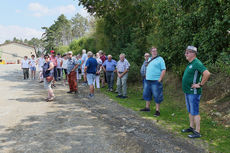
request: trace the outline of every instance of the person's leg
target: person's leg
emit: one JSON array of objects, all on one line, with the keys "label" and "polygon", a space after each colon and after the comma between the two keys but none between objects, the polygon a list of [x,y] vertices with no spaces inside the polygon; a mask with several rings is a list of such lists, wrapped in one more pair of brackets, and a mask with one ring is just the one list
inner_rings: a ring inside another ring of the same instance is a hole
[{"label": "person's leg", "polygon": [[190,128],[191,126],[194,130],[195,125],[194,122],[194,116],[192,116],[189,112],[189,116]]},{"label": "person's leg", "polygon": [[36,77],[36,68],[35,66],[34,73],[34,81]]},{"label": "person's leg", "polygon": [[68,82],[70,91],[73,91],[72,86],[72,81],[71,74],[68,74]]},{"label": "person's leg", "polygon": [[110,72],[106,72],[107,81],[108,87],[109,90],[111,86],[110,80],[112,79],[110,79],[111,75],[111,73]]},{"label": "person's leg", "polygon": [[26,68],[26,79],[29,79],[29,68]]},{"label": "person's leg", "polygon": [[114,90],[113,89],[114,79],[114,72],[112,72],[111,75],[110,81],[111,85],[110,89]]},{"label": "person's leg", "polygon": [[198,131],[196,132],[200,133],[200,119],[201,121],[200,115],[196,115],[195,117],[194,115],[194,121],[196,126],[195,131]]},{"label": "person's leg", "polygon": [[150,103],[152,99],[152,95],[151,84],[153,82],[145,80],[145,83],[143,93],[143,98],[146,102],[146,104],[145,108],[140,110],[141,111],[150,111]]},{"label": "person's leg", "polygon": [[58,67],[54,66],[54,80],[57,81],[57,68]]},{"label": "person's leg", "polygon": [[122,88],[122,93],[125,98],[127,95],[127,83],[128,73],[127,73],[121,78]]},{"label": "person's leg", "polygon": [[163,100],[163,84],[161,82],[155,81],[154,81],[152,85],[152,89],[151,87],[154,98],[154,100],[156,104],[156,111],[160,112],[160,104]]},{"label": "person's leg", "polygon": [[26,71],[24,67],[23,69],[23,73],[24,81],[26,78]]},{"label": "person's leg", "polygon": [[96,85],[99,90],[100,86],[100,75],[97,75],[95,81],[96,79]]},{"label": "person's leg", "polygon": [[[121,78],[117,77],[117,86],[118,96],[122,96],[121,85]],[[107,81],[108,81],[108,80],[107,79]]]},{"label": "person's leg", "polygon": [[76,72],[71,72],[72,77],[70,78],[72,78],[73,90],[73,91],[77,91],[77,87],[76,76]]},{"label": "person's leg", "polygon": [[90,85],[90,94],[93,95],[94,95],[94,86],[92,85]]}]

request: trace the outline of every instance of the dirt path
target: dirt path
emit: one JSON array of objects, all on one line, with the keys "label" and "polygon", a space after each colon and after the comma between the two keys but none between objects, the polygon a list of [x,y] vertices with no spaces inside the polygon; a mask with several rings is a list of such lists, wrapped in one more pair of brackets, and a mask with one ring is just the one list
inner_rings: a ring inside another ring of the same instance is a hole
[{"label": "dirt path", "polygon": [[192,141],[175,136],[161,129],[152,121],[144,119],[138,116],[136,112],[130,110],[122,107],[98,91],[94,100],[90,100],[86,98],[88,92],[87,88],[80,86],[80,93],[76,95],[70,95],[66,94],[67,88],[59,84],[55,87],[56,101],[51,103],[44,102],[43,98],[47,95],[43,88],[43,84],[28,80],[26,81],[22,80],[22,75],[18,65],[0,65],[0,89],[1,93],[0,100],[0,152],[3,153],[52,153],[110,153],[121,153],[125,152],[129,153],[174,152],[190,152],[188,153],[207,152],[201,147],[197,147],[198,140]]}]

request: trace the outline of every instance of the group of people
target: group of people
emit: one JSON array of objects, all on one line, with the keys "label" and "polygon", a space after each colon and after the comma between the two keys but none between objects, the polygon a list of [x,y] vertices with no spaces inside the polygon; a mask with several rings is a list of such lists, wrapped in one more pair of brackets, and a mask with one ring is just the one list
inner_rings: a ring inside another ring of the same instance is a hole
[{"label": "group of people", "polygon": [[[207,69],[197,57],[198,52],[196,47],[192,46],[187,46],[185,53],[186,60],[189,62],[187,66],[183,75],[182,84],[183,91],[185,95],[185,99],[187,108],[189,115],[190,127],[182,130],[183,133],[192,132],[187,136],[190,138],[197,138],[201,137],[200,130],[200,122],[201,118],[199,114],[199,105],[202,92],[202,87],[206,82],[210,76],[210,72]],[[143,98],[146,102],[146,107],[139,111],[150,111],[150,103],[153,97],[156,104],[156,111],[154,116],[160,116],[160,105],[163,100],[163,88],[162,81],[165,75],[166,71],[166,67],[164,59],[158,55],[157,48],[152,46],[150,53],[145,53],[144,57],[145,60],[141,68],[141,74],[143,82]],[[150,56],[151,53],[151,58]]]},{"label": "group of people", "polygon": [[[61,80],[63,73],[66,76],[64,80],[68,80],[69,90],[67,93],[78,93],[78,81],[83,77],[84,85],[88,84],[90,92],[89,93],[88,98],[94,98],[94,87],[100,88],[100,81],[103,88],[106,81],[108,85],[108,91],[114,91],[113,87],[115,75],[117,73],[117,97],[122,98],[127,98],[127,84],[128,72],[131,66],[125,56],[122,52],[119,57],[119,62],[113,59],[112,55],[105,56],[102,50],[95,55],[90,51],[86,52],[85,48],[82,51],[82,56],[78,55],[74,58],[72,51],[70,51],[62,56],[57,53],[57,57],[52,49],[51,56],[47,55],[44,56],[44,60],[42,60],[43,56],[38,59],[40,74],[40,81],[44,81],[45,88],[48,90],[48,96],[47,101],[51,101],[54,99],[54,95],[51,84],[55,88],[55,82],[59,79]],[[187,108],[189,115],[190,127],[181,131],[184,132],[193,132],[187,136],[190,138],[197,138],[201,137],[200,132],[200,125],[199,104],[202,92],[202,87],[208,79],[211,73],[207,69],[197,57],[197,48],[193,46],[188,46],[185,52],[185,56],[189,63],[187,66],[182,79],[182,87],[185,94],[185,99]],[[163,100],[163,84],[162,82],[166,72],[166,65],[164,59],[158,55],[157,48],[152,46],[149,53],[145,53],[144,56],[145,60],[140,71],[143,83],[143,98],[146,102],[146,106],[139,111],[150,112],[150,104],[153,98],[156,104],[156,111],[154,116],[160,116],[160,105]],[[25,67],[26,56],[22,62],[23,74],[27,76],[27,67]],[[34,58],[27,63],[32,66]],[[35,70],[32,67],[30,71]]]}]

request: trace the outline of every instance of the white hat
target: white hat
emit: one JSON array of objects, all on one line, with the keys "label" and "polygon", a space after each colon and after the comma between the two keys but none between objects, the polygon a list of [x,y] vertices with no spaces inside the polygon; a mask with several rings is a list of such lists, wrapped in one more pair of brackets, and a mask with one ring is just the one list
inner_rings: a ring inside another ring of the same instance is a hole
[{"label": "white hat", "polygon": [[73,54],[73,52],[71,51],[69,51],[68,54]]},{"label": "white hat", "polygon": [[197,53],[197,48],[193,46],[189,46],[185,49],[187,50],[191,50]]}]

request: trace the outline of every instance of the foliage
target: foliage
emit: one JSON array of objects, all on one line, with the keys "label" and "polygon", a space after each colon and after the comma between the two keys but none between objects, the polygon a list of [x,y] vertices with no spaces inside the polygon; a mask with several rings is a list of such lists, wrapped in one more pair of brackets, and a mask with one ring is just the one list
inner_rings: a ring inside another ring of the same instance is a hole
[{"label": "foliage", "polygon": [[180,75],[183,71],[181,65],[184,65],[188,62],[185,60],[184,53],[185,49],[189,44],[198,47],[198,57],[203,61],[209,64],[218,62],[218,57],[224,52],[230,55],[229,44],[230,40],[229,36],[230,18],[229,14],[230,2],[226,0],[202,0],[194,1],[190,0],[186,1],[182,0],[177,1],[165,0],[154,0],[156,1],[148,0],[115,0],[79,0],[79,4],[83,5],[88,11],[90,13],[98,18],[96,25],[96,31],[93,36],[96,40],[96,50],[101,49],[116,56],[123,52],[127,54],[128,59],[140,66],[143,61],[143,54],[148,51],[151,46],[154,45],[158,47],[159,54],[164,58],[168,69],[172,69]]},{"label": "foliage", "polygon": [[56,50],[56,52],[61,54],[62,56],[65,52],[66,54],[69,50],[69,46],[59,46]]},{"label": "foliage", "polygon": [[92,37],[83,37],[77,40],[76,39],[71,42],[69,46],[69,49],[72,50],[75,55],[77,54],[81,54],[82,49],[87,49],[85,50],[91,51],[95,53],[96,52],[95,47],[95,42],[96,42],[94,38]]},{"label": "foliage", "polygon": [[62,14],[56,19],[58,20],[53,22],[55,23],[53,24],[49,27],[41,27],[46,31],[43,33],[43,37],[42,39],[45,44],[45,49],[48,51],[53,50],[51,49],[57,50],[59,46],[63,46],[69,45],[72,41],[73,39],[77,39],[83,36],[88,29],[88,20],[80,15],[81,14],[77,14],[70,20],[69,20]]}]

